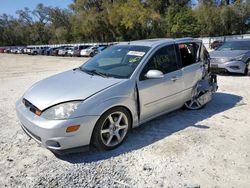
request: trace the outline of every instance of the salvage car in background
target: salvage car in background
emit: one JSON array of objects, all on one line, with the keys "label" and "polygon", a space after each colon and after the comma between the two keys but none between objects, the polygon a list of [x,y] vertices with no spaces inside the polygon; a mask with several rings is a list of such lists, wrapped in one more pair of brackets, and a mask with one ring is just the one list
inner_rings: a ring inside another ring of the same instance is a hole
[{"label": "salvage car in background", "polygon": [[89,47],[89,45],[78,45],[80,46],[76,46],[75,45],[74,50],[73,56],[80,57],[81,55],[80,54],[81,50],[85,49]]},{"label": "salvage car in background", "polygon": [[184,105],[189,109],[194,110],[200,109],[210,101],[213,93],[217,90],[216,76],[211,74],[209,70],[209,55],[202,43],[202,41],[190,38],[171,40],[169,39],[157,39],[128,42],[124,42],[110,47],[89,60],[84,64],[78,68],[61,73],[41,81],[32,86],[16,103],[16,110],[23,129],[27,134],[39,143],[56,153],[60,154],[74,151],[85,150],[91,144],[99,149],[109,150],[118,147],[125,139],[130,129],[138,126],[158,116],[180,108]]},{"label": "salvage car in background", "polygon": [[70,56],[72,57],[74,53],[74,47],[69,47],[68,50],[67,50],[65,55]]},{"label": "salvage car in background", "polygon": [[11,48],[9,47],[8,47],[4,49],[4,53],[10,53],[11,52]]},{"label": "salvage car in background", "polygon": [[85,49],[82,49],[80,52],[80,56],[85,57],[93,57],[95,54],[95,50],[100,46],[91,46]]},{"label": "salvage car in background", "polygon": [[0,48],[0,53],[4,53],[4,50],[7,48]]},{"label": "salvage car in background", "polygon": [[17,47],[13,47],[10,52],[14,54],[21,54],[22,52],[21,48]]},{"label": "salvage car in background", "polygon": [[227,41],[220,47],[217,50],[210,52],[211,62],[211,68],[213,72],[222,73],[222,72],[235,73],[240,73],[245,75],[249,75],[250,53],[250,39],[239,39],[237,40]]},{"label": "salvage car in background", "polygon": [[32,55],[43,55],[48,47],[36,47],[32,48],[29,54]]},{"label": "salvage car in background", "polygon": [[65,47],[59,48],[58,55],[59,56],[67,56],[68,54],[67,55],[68,51],[69,50],[73,48],[72,46],[67,46]]},{"label": "salvage car in background", "polygon": [[30,55],[33,48],[32,47],[28,47],[24,49],[24,54],[29,54]]},{"label": "salvage car in background", "polygon": [[95,49],[93,53],[93,57],[94,56],[98,54],[104,50],[109,46],[106,45],[102,45],[104,46],[101,46]]},{"label": "salvage car in background", "polygon": [[54,50],[57,50],[59,48],[55,47],[53,48],[51,47],[47,49],[46,50],[44,55],[52,55]]}]

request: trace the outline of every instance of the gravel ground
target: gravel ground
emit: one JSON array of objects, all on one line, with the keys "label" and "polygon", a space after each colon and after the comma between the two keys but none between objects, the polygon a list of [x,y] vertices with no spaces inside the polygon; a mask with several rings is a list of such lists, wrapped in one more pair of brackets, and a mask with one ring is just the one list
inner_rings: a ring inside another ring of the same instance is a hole
[{"label": "gravel ground", "polygon": [[34,141],[27,137],[21,128],[14,109],[15,101],[34,83],[53,74],[77,67],[87,59],[81,58],[69,58],[0,54],[0,165],[0,187],[133,187],[250,187],[250,118],[249,114],[250,104],[250,78],[237,76],[218,76],[219,89],[210,103],[203,110],[195,111],[179,110],[155,119],[133,130],[124,144],[115,150],[106,152],[91,151],[84,153],[67,155],[59,158],[46,149],[41,147]]}]

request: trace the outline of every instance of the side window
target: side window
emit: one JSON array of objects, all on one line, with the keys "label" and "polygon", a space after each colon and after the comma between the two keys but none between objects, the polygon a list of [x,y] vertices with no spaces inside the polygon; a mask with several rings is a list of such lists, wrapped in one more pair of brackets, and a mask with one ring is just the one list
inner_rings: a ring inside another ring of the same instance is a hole
[{"label": "side window", "polygon": [[145,74],[150,70],[158,70],[162,72],[165,74],[178,70],[176,54],[174,45],[170,45],[163,47],[156,51],[154,55],[152,56],[143,69],[140,76],[140,80],[144,80],[145,78]]},{"label": "side window", "polygon": [[199,51],[200,45],[197,43],[183,43],[179,44],[179,49],[182,63],[182,67],[185,67],[191,65],[195,63],[199,60]]}]

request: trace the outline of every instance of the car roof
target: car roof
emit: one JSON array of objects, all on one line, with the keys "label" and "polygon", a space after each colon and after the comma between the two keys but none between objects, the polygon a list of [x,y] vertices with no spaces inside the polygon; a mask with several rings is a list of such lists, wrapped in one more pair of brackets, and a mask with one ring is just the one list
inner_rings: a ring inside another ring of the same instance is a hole
[{"label": "car roof", "polygon": [[152,47],[157,46],[163,44],[171,44],[185,42],[200,42],[202,41],[197,39],[191,38],[180,38],[176,39],[168,38],[156,38],[154,39],[147,39],[134,41],[126,42],[121,42],[117,44],[120,45],[118,44],[123,45],[132,45],[145,46]]}]

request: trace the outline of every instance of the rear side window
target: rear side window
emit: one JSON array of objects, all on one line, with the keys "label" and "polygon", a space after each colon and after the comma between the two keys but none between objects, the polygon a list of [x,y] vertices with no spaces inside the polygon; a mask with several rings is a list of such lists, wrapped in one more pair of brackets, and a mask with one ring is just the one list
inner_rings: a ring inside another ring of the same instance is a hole
[{"label": "rear side window", "polygon": [[185,67],[193,64],[199,61],[199,54],[200,44],[198,43],[183,43],[178,45],[180,53],[182,63],[182,67]]},{"label": "rear side window", "polygon": [[177,60],[176,55],[176,53],[174,45],[170,45],[163,47],[156,51],[145,66],[141,74],[140,78],[141,80],[145,79],[145,74],[150,70],[158,70],[162,72],[165,74],[178,70]]}]

